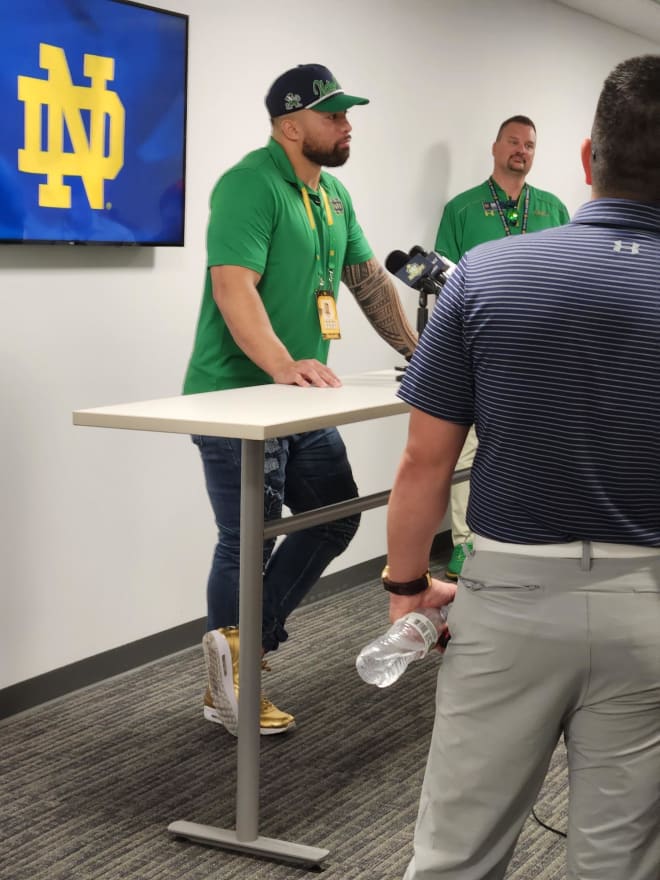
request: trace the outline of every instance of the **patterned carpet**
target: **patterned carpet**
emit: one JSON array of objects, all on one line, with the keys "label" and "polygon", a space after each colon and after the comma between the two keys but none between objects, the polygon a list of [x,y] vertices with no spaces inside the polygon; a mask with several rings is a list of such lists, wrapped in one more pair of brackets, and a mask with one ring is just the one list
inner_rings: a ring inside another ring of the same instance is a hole
[{"label": "patterned carpet", "polygon": [[[433,657],[416,664],[390,689],[371,688],[360,681],[352,665],[359,648],[386,627],[386,596],[372,583],[300,607],[290,620],[291,640],[274,656],[264,684],[273,701],[296,715],[298,728],[287,735],[261,738],[261,797],[259,834],[331,850],[321,870],[312,871],[172,839],[165,829],[171,820],[182,819],[234,829],[236,741],[219,727],[202,721],[203,660],[200,646],[75,693],[0,723],[0,880],[295,880],[318,872],[327,880],[400,880],[411,855],[411,839],[433,713],[434,682],[438,659]],[[564,841],[529,819],[522,835],[506,880],[564,880]],[[555,827],[565,828],[566,772],[563,748],[559,746],[536,809],[539,817]]]}]

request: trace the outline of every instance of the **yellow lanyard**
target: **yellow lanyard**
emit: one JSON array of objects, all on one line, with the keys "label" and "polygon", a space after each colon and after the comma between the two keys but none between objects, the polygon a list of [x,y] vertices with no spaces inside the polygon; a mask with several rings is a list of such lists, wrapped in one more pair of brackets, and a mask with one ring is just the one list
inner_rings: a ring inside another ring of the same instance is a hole
[{"label": "yellow lanyard", "polygon": [[[301,189],[302,196],[311,229],[316,229],[316,225],[310,202],[309,193],[304,185]],[[328,226],[332,226],[334,224],[334,220],[327,195],[324,189],[320,187],[321,196],[325,209]]]},{"label": "yellow lanyard", "polygon": [[[328,244],[327,277],[329,289],[333,287],[335,263],[334,236],[334,219],[327,194],[321,185],[319,189],[324,207],[328,229]],[[319,289],[326,290],[326,269],[322,267],[321,258],[321,240],[312,209],[309,194],[306,187],[302,185],[301,193],[310,228],[315,233],[316,259],[319,266]]]}]

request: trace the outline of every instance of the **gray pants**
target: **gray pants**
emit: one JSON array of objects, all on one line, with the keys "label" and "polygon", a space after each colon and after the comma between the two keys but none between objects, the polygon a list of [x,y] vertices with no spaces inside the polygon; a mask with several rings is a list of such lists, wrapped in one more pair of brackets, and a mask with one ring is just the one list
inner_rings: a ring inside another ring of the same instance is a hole
[{"label": "gray pants", "polygon": [[435,722],[420,803],[412,859],[403,880],[502,880],[522,827],[538,795],[552,755],[562,733],[566,740],[570,784],[567,851],[569,880],[660,880],[660,557],[625,559],[592,559],[590,570],[583,570],[580,559],[551,559],[480,551],[468,556],[448,623],[453,636],[438,676]]}]

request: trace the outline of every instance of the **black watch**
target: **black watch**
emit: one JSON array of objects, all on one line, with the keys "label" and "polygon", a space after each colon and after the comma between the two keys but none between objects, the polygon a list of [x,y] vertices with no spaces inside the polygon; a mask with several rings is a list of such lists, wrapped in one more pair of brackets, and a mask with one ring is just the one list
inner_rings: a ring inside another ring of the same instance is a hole
[{"label": "black watch", "polygon": [[431,586],[431,575],[428,569],[423,575],[413,580],[406,582],[398,582],[392,581],[389,577],[389,567],[387,564],[382,572],[381,576],[384,589],[393,594],[404,596],[409,596],[416,595],[423,592]]}]

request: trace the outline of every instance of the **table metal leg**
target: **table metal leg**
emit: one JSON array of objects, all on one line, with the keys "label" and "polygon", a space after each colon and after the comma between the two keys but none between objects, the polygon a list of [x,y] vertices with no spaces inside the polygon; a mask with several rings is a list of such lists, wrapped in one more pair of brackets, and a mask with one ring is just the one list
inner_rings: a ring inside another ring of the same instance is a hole
[{"label": "table metal leg", "polygon": [[253,840],[258,836],[260,735],[259,728],[261,672],[260,663],[262,644],[263,546],[264,512],[264,441],[242,440],[240,586],[240,679],[237,766],[237,798],[236,831],[239,840]]},{"label": "table metal leg", "polygon": [[260,671],[263,579],[262,575],[264,522],[264,440],[242,440],[241,505],[240,604],[240,677],[237,763],[236,831],[185,821],[175,821],[168,826],[169,833],[200,843],[303,865],[315,865],[328,855],[328,850],[258,836],[260,725]]}]

